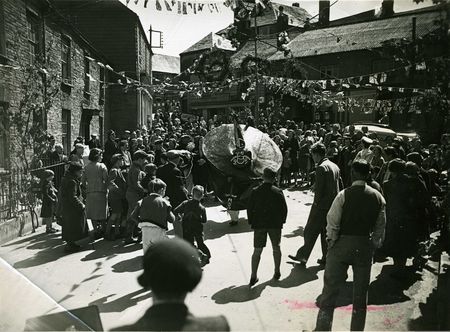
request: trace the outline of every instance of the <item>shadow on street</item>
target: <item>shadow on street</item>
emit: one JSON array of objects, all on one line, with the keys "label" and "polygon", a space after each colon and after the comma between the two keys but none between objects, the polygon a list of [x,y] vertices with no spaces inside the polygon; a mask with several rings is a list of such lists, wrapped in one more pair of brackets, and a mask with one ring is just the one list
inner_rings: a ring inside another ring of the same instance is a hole
[{"label": "shadow on street", "polygon": [[248,223],[246,218],[240,218],[236,226],[230,226],[228,222],[215,222],[209,219],[204,226],[204,231],[206,241],[207,240],[217,239],[230,234],[245,233],[252,232],[252,229]]},{"label": "shadow on street", "polygon": [[304,233],[304,228],[303,226],[299,226],[298,228],[291,233],[289,234],[284,235],[285,238],[292,238],[300,236],[303,237]]},{"label": "shadow on street", "polygon": [[216,304],[238,303],[250,301],[254,300],[260,297],[265,288],[268,286],[276,288],[293,288],[314,280],[318,279],[317,273],[321,270],[320,266],[306,268],[296,264],[295,263],[289,275],[285,278],[279,281],[271,280],[258,284],[251,289],[248,285],[234,286],[230,286],[215,293],[212,297]]},{"label": "shadow on street", "polygon": [[90,305],[97,305],[101,313],[114,312],[121,312],[127,309],[136,305],[140,302],[144,300],[148,299],[152,297],[152,293],[144,288],[139,290],[123,296],[115,300],[108,302],[108,298],[115,296],[117,294],[112,294],[98,299],[88,304]]},{"label": "shadow on street", "polygon": [[142,262],[143,256],[139,255],[130,259],[125,260],[117,263],[112,266],[112,271],[116,273],[132,272],[136,272],[142,269]]},{"label": "shadow on street", "polygon": [[102,240],[95,243],[94,247],[94,251],[90,253],[81,259],[81,261],[97,260],[98,259],[110,257],[114,257],[120,254],[123,254],[133,252],[137,250],[142,250],[142,245],[137,243],[135,244],[124,246],[122,241],[118,240],[114,242],[104,241],[106,240]]}]

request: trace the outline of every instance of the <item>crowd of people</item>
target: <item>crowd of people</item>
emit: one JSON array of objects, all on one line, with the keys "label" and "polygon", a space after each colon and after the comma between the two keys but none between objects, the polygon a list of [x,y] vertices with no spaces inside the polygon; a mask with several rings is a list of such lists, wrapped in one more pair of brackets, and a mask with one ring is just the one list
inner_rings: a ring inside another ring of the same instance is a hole
[{"label": "crowd of people", "polygon": [[[402,278],[408,258],[415,258],[414,265],[420,266],[419,244],[428,239],[431,232],[439,228],[445,217],[444,200],[448,190],[448,171],[450,167],[450,134],[443,135],[440,144],[424,145],[418,136],[412,139],[382,136],[363,126],[359,131],[352,125],[345,127],[338,124],[303,123],[287,120],[286,122],[260,126],[260,130],[268,134],[279,147],[284,158],[280,170],[265,170],[262,185],[253,190],[247,211],[249,222],[255,233],[250,287],[258,282],[257,272],[262,250],[269,236],[272,244],[275,267],[273,279],[280,280],[281,242],[281,230],[288,214],[287,207],[282,191],[277,187],[309,186],[316,194],[304,232],[304,245],[290,258],[302,264],[306,264],[316,241],[320,235],[323,256],[318,262],[326,267],[323,303],[318,319],[318,327],[329,329],[337,287],[347,265],[359,265],[362,280],[357,291],[360,313],[355,313],[355,327],[364,328],[366,296],[372,256],[379,261],[392,256],[395,268],[395,277]],[[54,214],[62,225],[62,236],[68,253],[79,250],[78,241],[87,236],[87,219],[91,219],[96,237],[112,241],[122,236],[126,244],[142,241],[144,252],[167,237],[168,224],[173,223],[174,234],[197,248],[205,264],[209,262],[211,253],[204,240],[203,225],[207,221],[206,210],[202,203],[205,196],[212,194],[207,162],[202,150],[203,139],[210,129],[220,125],[220,121],[199,119],[182,121],[180,113],[156,114],[152,128],[123,132],[120,136],[110,129],[103,147],[95,134],[87,143],[80,137],[75,141],[73,151],[66,157],[62,151],[62,147],[49,138],[48,149],[41,161],[44,171],[41,176],[43,205],[41,215],[49,233],[53,233],[52,222]],[[362,258],[342,264],[342,255],[350,255],[368,244],[361,237],[369,238],[372,234],[372,245],[377,250]],[[361,227],[352,223],[356,220],[370,220],[368,227]],[[260,208],[268,202],[277,207],[265,212]],[[246,126],[256,126],[250,116]]]}]

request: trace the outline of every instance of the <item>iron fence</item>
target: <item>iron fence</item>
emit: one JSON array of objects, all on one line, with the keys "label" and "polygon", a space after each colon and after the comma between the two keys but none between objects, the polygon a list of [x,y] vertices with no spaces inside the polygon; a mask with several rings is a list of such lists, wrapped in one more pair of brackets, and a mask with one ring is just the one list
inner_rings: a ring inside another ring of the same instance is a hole
[{"label": "iron fence", "polygon": [[32,176],[28,176],[22,169],[18,168],[7,170],[0,170],[0,222],[16,217],[20,213],[27,210],[27,204],[37,205],[37,200],[41,191],[40,184],[41,175],[43,170],[48,169],[52,170],[55,174],[54,181],[55,185],[58,189],[65,170],[67,162],[53,163],[47,160],[41,160],[40,167],[31,170],[30,172]]},{"label": "iron fence", "polygon": [[4,171],[0,173],[0,222],[15,217],[19,213],[26,209],[25,205],[21,202],[21,198],[23,195],[23,172],[19,169],[14,169],[12,170]]}]

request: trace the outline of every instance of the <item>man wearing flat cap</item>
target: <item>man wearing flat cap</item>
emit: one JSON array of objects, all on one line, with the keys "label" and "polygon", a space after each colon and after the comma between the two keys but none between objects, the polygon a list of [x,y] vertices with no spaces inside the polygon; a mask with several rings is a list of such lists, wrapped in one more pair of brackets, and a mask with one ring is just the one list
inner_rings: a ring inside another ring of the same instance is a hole
[{"label": "man wearing flat cap", "polygon": [[[184,185],[184,177],[181,171],[178,167],[181,160],[179,153],[175,150],[169,150],[167,154],[168,163],[158,168],[156,175],[157,177],[167,184],[166,194],[169,198],[172,207],[176,207],[180,205],[180,204],[187,199],[187,191]],[[174,223],[174,230],[176,235],[182,237],[182,230],[181,223],[178,219]]]},{"label": "man wearing flat cap", "polygon": [[209,317],[195,317],[189,311],[185,303],[185,299],[188,293],[193,291],[200,282],[202,274],[198,253],[188,242],[177,238],[169,240],[162,240],[149,247],[144,256],[143,261],[144,272],[138,279],[139,284],[143,287],[152,291],[153,304],[141,318],[134,324],[113,329],[117,331],[229,331],[230,327],[224,316]]}]

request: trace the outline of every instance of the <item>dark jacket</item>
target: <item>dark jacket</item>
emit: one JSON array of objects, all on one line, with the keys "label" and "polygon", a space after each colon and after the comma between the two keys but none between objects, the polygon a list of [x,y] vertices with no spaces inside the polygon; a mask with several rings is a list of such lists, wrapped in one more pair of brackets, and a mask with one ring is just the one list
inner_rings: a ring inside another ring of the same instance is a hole
[{"label": "dark jacket", "polygon": [[384,244],[384,250],[387,255],[393,257],[410,257],[416,254],[418,240],[423,234],[425,220],[426,200],[425,194],[426,190],[422,182],[417,179],[411,178],[403,174],[384,182],[384,191],[386,202],[386,236]]},{"label": "dark jacket", "polygon": [[175,214],[182,213],[183,215],[182,221],[184,230],[185,228],[193,232],[202,232],[203,228],[203,224],[207,222],[207,218],[206,211],[205,207],[198,201],[194,199],[190,199],[185,201],[175,208],[174,211]]},{"label": "dark jacket", "polygon": [[82,239],[87,236],[87,228],[84,207],[81,198],[81,194],[80,181],[74,177],[71,173],[67,173],[62,180],[60,191],[60,196],[61,200],[60,204],[62,223],[62,238],[66,241],[77,241]]},{"label": "dark jacket", "polygon": [[264,183],[253,189],[249,201],[247,210],[248,220],[249,223],[253,229],[260,229],[264,228],[273,229],[277,229],[282,228],[284,223],[286,222],[287,212],[287,205],[282,190],[269,183]]},{"label": "dark jacket", "polygon": [[156,304],[149,308],[145,314],[134,324],[113,329],[113,331],[230,331],[229,324],[224,316],[198,318],[189,313],[188,309],[184,304],[172,303]]},{"label": "dark jacket", "polygon": [[316,169],[315,176],[315,192],[313,205],[311,209],[315,209],[327,211],[329,210],[336,196],[342,187],[342,180],[340,176],[340,169],[336,164],[325,158],[319,164]]},{"label": "dark jacket", "polygon": [[54,216],[57,198],[57,191],[53,185],[53,183],[45,180],[44,179],[41,190],[42,196],[42,203],[40,217],[45,218],[50,218]]},{"label": "dark jacket", "polygon": [[158,168],[157,171],[156,176],[164,182],[165,182],[167,186],[166,190],[166,194],[169,198],[172,206],[176,207],[188,198],[187,197],[186,190],[183,183],[183,176],[181,171],[172,163],[170,162]]}]

